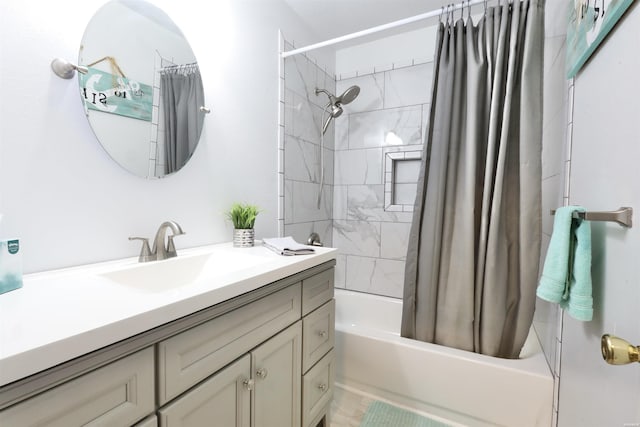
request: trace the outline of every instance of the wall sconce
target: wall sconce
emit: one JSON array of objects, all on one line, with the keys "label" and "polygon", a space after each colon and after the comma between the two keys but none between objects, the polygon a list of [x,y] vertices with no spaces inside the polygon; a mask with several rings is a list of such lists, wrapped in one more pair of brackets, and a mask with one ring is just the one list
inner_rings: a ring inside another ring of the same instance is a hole
[{"label": "wall sconce", "polygon": [[80,74],[85,74],[88,72],[88,68],[83,66],[73,64],[65,60],[60,58],[55,58],[51,63],[51,67],[54,73],[58,76],[64,79],[70,79],[74,76],[76,69]]}]

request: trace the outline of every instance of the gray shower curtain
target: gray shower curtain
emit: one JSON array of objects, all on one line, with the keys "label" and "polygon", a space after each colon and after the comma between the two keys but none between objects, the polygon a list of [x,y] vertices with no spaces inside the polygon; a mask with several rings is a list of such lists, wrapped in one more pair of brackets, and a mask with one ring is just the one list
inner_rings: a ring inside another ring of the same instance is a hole
[{"label": "gray shower curtain", "polygon": [[204,105],[204,95],[201,77],[198,67],[194,64],[185,66],[169,67],[161,72],[161,95],[165,129],[164,147],[165,153],[165,173],[169,174],[178,170],[187,162],[194,151],[199,139],[203,124],[204,114],[199,108]]},{"label": "gray shower curtain", "polygon": [[544,0],[526,0],[488,9],[477,26],[461,21],[439,25],[434,67],[433,90],[429,132],[426,138],[406,261],[403,312],[401,332],[402,336],[499,357],[517,358],[532,324],[539,259],[541,228],[541,163]]}]

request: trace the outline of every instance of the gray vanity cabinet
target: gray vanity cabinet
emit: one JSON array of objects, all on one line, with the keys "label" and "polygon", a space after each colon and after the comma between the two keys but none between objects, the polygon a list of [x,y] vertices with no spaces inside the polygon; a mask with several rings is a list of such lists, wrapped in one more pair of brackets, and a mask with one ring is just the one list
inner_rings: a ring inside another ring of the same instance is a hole
[{"label": "gray vanity cabinet", "polygon": [[301,397],[301,348],[302,332],[300,322],[297,322],[183,395],[159,410],[160,418],[160,427],[199,427],[209,425],[231,427],[259,427],[296,426],[300,425]]},{"label": "gray vanity cabinet", "polygon": [[220,426],[229,427],[305,427],[328,426],[329,407],[333,393],[333,353],[335,304],[333,298],[334,261],[330,261],[171,322],[0,389],[0,426],[23,427],[45,426],[182,427]]}]

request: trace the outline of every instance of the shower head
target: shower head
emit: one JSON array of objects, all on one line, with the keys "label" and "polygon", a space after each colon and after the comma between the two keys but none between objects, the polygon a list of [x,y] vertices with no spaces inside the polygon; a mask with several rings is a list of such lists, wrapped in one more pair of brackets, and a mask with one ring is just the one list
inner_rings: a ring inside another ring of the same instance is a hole
[{"label": "shower head", "polygon": [[348,104],[352,102],[356,99],[359,94],[360,90],[359,86],[355,85],[354,85],[345,90],[343,94],[338,97],[338,102],[341,104]]},{"label": "shower head", "polygon": [[329,102],[325,108],[325,110],[329,112],[329,116],[323,126],[322,133],[323,135],[325,133],[332,119],[340,116],[343,111],[342,104],[348,104],[354,101],[360,92],[360,88],[356,85],[354,85],[345,90],[341,95],[337,97],[324,89],[316,88],[315,92],[317,96],[321,93],[325,93],[329,97]]}]

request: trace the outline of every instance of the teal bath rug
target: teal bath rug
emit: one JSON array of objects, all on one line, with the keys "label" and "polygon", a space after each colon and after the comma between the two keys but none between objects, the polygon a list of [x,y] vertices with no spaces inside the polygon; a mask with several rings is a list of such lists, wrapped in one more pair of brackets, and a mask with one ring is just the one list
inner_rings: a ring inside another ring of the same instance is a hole
[{"label": "teal bath rug", "polygon": [[360,427],[451,427],[447,424],[433,420],[417,414],[380,401],[374,401],[368,407],[361,421]]}]

